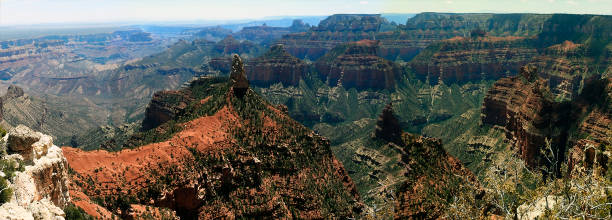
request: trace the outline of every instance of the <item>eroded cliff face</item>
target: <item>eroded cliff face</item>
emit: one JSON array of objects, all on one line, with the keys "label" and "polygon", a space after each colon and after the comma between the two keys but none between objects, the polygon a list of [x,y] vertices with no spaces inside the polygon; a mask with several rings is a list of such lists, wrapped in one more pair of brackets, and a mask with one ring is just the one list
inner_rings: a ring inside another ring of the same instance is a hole
[{"label": "eroded cliff face", "polygon": [[432,86],[441,82],[448,84],[457,83],[463,83],[471,81],[490,80],[495,80],[503,77],[515,75],[519,72],[520,67],[528,63],[538,54],[537,50],[533,47],[530,39],[515,37],[508,37],[504,38],[496,37],[490,37],[468,38],[456,37],[430,46],[415,58],[410,64],[416,76],[423,81],[429,81]]},{"label": "eroded cliff face", "polygon": [[[515,147],[522,159],[531,167],[547,166],[556,165],[556,172],[559,172],[560,163],[565,161],[566,150],[570,149],[567,160],[571,172],[577,164],[593,164],[595,153],[603,158],[598,161],[607,161],[608,153],[604,146],[612,144],[610,137],[612,133],[612,120],[610,96],[612,92],[612,81],[608,78],[592,77],[584,82],[584,89],[570,101],[557,101],[555,94],[551,92],[549,79],[542,78],[542,76],[549,76],[538,71],[532,66],[523,67],[519,76],[500,79],[490,90],[484,100],[482,111],[482,123],[504,127],[506,133],[506,137]],[[554,156],[541,154],[550,151],[554,152]],[[556,164],[550,164],[547,159],[556,160]],[[546,148],[549,144],[551,149]]]},{"label": "eroded cliff face", "polygon": [[37,132],[31,130],[23,125],[19,125],[10,131],[2,140],[2,145],[8,154],[3,159],[11,161],[22,161],[22,163],[17,163],[11,164],[17,166],[26,166],[17,171],[10,182],[9,186],[13,191],[10,201],[0,206],[0,218],[5,219],[63,219],[65,215],[63,209],[71,201],[68,189],[69,179],[67,162],[60,148],[54,145],[50,136]]},{"label": "eroded cliff face", "polygon": [[333,15],[320,22],[319,26],[311,28],[308,32],[296,33],[286,35],[277,43],[284,44],[289,53],[301,59],[307,58],[311,60],[316,60],[324,55],[330,50],[338,45],[346,42],[357,41],[365,39],[374,39],[374,37],[382,25],[389,23],[379,15],[362,15],[346,14],[344,15]]},{"label": "eroded cliff face", "polygon": [[376,51],[379,47],[379,41],[362,40],[357,42],[341,45],[335,48],[319,60],[315,65],[321,78],[331,86],[336,86],[340,84],[346,88],[369,89],[367,88],[378,89],[389,89],[393,88],[397,79],[399,78],[400,72],[399,65],[378,56]]},{"label": "eroded cliff face", "polygon": [[190,102],[193,101],[189,95],[178,91],[161,91],[156,93],[155,93],[145,112],[145,118],[143,121],[142,127],[147,130],[158,126],[174,118],[178,115],[182,113]]},{"label": "eroded cliff face", "polygon": [[557,100],[571,100],[576,98],[579,94],[581,86],[588,77],[589,70],[590,66],[587,61],[587,50],[585,46],[581,44],[576,44],[570,41],[565,41],[564,43],[555,45],[544,49],[543,53],[532,61],[531,64],[537,67],[539,76],[547,80],[552,93],[554,94]]},{"label": "eroded cliff face", "polygon": [[506,138],[514,144],[520,157],[532,168],[542,165],[546,165],[541,157],[540,152],[545,146],[548,139],[556,152],[556,156],[562,158],[565,152],[568,135],[570,112],[570,103],[555,103],[545,80],[538,77],[537,69],[530,66],[521,67],[521,74],[517,76],[498,80],[489,91],[484,99],[482,111],[482,122],[486,124],[497,125],[505,128]]},{"label": "eroded cliff face", "polygon": [[308,65],[299,59],[296,58],[287,53],[283,45],[279,44],[271,47],[267,53],[260,57],[247,61],[245,67],[249,81],[254,85],[263,87],[267,87],[273,84],[281,83],[285,86],[297,86],[300,80],[304,78],[308,69]]},{"label": "eroded cliff face", "polygon": [[588,82],[586,86],[599,87],[594,89],[586,88],[587,91],[581,96],[587,96],[588,98],[584,100],[579,100],[577,106],[579,107],[581,115],[586,115],[582,121],[577,126],[577,133],[571,142],[571,148],[567,159],[569,171],[572,175],[577,172],[592,171],[594,175],[605,176],[608,171],[611,152],[608,146],[612,146],[612,97],[612,79],[609,78],[600,80],[594,84]]},{"label": "eroded cliff face", "polygon": [[[102,200],[103,206],[111,212],[124,216],[133,213],[135,205],[141,205],[170,208],[182,218],[257,218],[261,217],[282,218],[326,218],[358,216],[361,209],[360,198],[350,177],[331,152],[328,141],[289,118],[284,112],[268,104],[248,88],[241,99],[231,92],[236,83],[230,84],[227,78],[203,78],[194,81],[186,88],[179,92],[190,97],[185,110],[154,129],[134,135],[126,146],[133,148],[111,153],[104,151],[86,152],[71,148],[63,148],[68,162],[75,172],[73,177],[78,184],[72,190],[88,198]],[[91,204],[78,204],[88,211]],[[133,204],[122,207],[114,204]]]}]

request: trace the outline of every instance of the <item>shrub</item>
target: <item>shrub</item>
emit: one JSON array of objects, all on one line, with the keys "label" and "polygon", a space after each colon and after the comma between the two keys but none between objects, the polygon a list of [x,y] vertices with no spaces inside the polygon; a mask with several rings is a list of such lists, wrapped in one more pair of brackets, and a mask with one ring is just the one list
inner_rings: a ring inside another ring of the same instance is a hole
[{"label": "shrub", "polygon": [[8,182],[6,179],[2,178],[0,178],[0,204],[3,204],[10,201],[12,193],[12,189],[8,187]]},{"label": "shrub", "polygon": [[83,209],[72,204],[70,204],[64,208],[64,212],[66,216],[65,220],[93,220],[94,218],[86,213]]}]

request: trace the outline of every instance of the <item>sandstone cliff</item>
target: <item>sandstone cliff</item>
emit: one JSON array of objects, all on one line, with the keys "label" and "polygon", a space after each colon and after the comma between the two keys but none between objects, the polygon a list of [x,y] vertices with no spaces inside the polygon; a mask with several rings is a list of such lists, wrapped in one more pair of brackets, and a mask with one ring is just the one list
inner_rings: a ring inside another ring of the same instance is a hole
[{"label": "sandstone cliff", "polygon": [[[529,66],[522,68],[519,76],[500,79],[490,90],[484,100],[482,111],[482,123],[502,126],[506,132],[506,139],[509,140],[523,160],[532,168],[542,166],[555,167],[558,174],[560,165],[565,159],[566,152],[570,148],[569,159],[570,172],[578,161],[583,161],[584,152],[588,152],[589,147],[604,153],[606,149],[600,150],[598,147],[611,144],[609,137],[612,132],[610,105],[610,97],[612,85],[610,79],[591,78],[584,81],[584,88],[579,95],[570,101],[556,101],[554,95],[549,88],[550,82],[540,76],[548,76]],[[554,155],[547,155],[551,150]],[[552,149],[546,149],[549,144]],[[549,159],[554,161],[552,165]]]},{"label": "sandstone cliff", "polygon": [[247,61],[245,67],[247,74],[247,76],[251,83],[258,86],[266,87],[277,83],[281,83],[285,86],[297,86],[300,80],[303,79],[308,69],[306,64],[302,61],[290,55],[284,48],[284,46],[279,44],[279,45],[272,46],[268,52],[262,56]]},{"label": "sandstone cliff", "polygon": [[593,171],[593,175],[606,176],[608,171],[611,151],[608,146],[612,145],[612,78],[606,78],[601,80],[596,80],[587,84],[576,105],[579,110],[577,111],[583,120],[578,122],[576,126],[578,128],[570,143],[571,148],[567,159],[569,171],[573,174],[576,172]]},{"label": "sandstone cliff", "polygon": [[570,41],[565,41],[564,43],[551,46],[544,49],[542,54],[534,59],[530,64],[537,67],[539,76],[547,80],[552,93],[554,94],[557,100],[571,100],[576,98],[579,94],[581,87],[589,76],[588,74],[593,71],[591,65],[589,65],[586,46],[582,44],[576,44]]},{"label": "sandstone cliff", "polygon": [[538,54],[536,49],[532,45],[531,40],[523,38],[512,37],[502,38],[497,37],[473,38],[464,38],[458,37],[431,45],[415,58],[410,64],[416,77],[424,81],[428,80],[433,85],[437,84],[441,82],[448,84],[457,83],[463,83],[471,81],[490,80],[495,80],[500,78],[517,74],[521,66],[527,64]]},{"label": "sandstone cliff", "polygon": [[376,55],[379,45],[378,41],[363,40],[357,42],[345,44],[338,46],[317,61],[315,65],[322,80],[327,82],[331,86],[336,86],[340,84],[346,88],[369,89],[367,88],[378,89],[392,89],[400,75],[400,70],[398,65]]},{"label": "sandstone cliff", "polygon": [[503,126],[506,131],[506,138],[512,142],[521,158],[532,168],[545,164],[540,152],[546,145],[546,139],[550,140],[555,149],[556,157],[562,158],[566,149],[566,144],[568,136],[567,130],[569,126],[570,104],[555,103],[545,80],[538,77],[537,69],[530,66],[526,66],[522,68],[519,76],[501,79],[494,84],[485,97],[482,110],[482,122],[487,124]]},{"label": "sandstone cliff", "polygon": [[0,206],[0,218],[5,219],[63,219],[65,215],[63,209],[70,201],[68,186],[69,181],[67,161],[64,157],[61,149],[53,144],[51,137],[38,132],[35,132],[24,126],[20,125],[10,131],[2,140],[2,145],[9,155],[4,156],[3,160],[16,161],[23,161],[19,163],[10,163],[8,164],[18,166],[18,170],[10,181],[9,187],[14,191],[9,202]]}]

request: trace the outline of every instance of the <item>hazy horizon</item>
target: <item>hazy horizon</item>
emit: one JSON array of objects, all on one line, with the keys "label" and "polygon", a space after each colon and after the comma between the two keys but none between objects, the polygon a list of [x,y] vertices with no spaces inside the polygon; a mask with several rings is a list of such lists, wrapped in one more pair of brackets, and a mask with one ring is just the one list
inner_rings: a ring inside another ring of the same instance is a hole
[{"label": "hazy horizon", "polygon": [[129,1],[111,0],[0,0],[0,26],[42,25],[57,24],[98,24],[121,23],[144,23],[204,21],[225,21],[258,20],[279,17],[312,16],[327,16],[333,14],[371,14],[437,12],[468,13],[540,13],[603,14],[608,15],[612,14],[612,0],[504,0],[496,1],[474,0],[384,0],[380,1],[370,0],[313,0],[307,1],[285,0],[263,0],[257,1],[237,0],[215,1],[207,0],[203,1],[189,0],[164,1],[156,0],[133,0]]}]

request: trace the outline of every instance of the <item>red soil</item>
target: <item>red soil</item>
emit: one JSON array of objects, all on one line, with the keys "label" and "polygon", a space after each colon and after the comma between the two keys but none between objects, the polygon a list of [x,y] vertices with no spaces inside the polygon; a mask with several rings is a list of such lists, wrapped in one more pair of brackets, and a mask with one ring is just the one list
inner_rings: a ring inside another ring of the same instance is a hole
[{"label": "red soil", "polygon": [[[147,186],[150,171],[158,167],[167,167],[181,164],[179,160],[191,157],[188,147],[194,148],[202,152],[218,152],[228,145],[220,143],[229,140],[227,125],[237,123],[237,116],[225,107],[212,116],[202,117],[183,124],[183,130],[177,133],[168,141],[150,144],[134,149],[128,149],[117,152],[110,152],[103,150],[91,151],[87,152],[79,149],[68,147],[63,147],[64,154],[71,168],[77,173],[74,177],[75,181],[85,182],[89,176],[100,185],[95,187],[100,193],[93,196],[113,194],[113,190],[119,189],[124,193],[130,193]],[[69,192],[73,195],[82,195],[82,201],[74,203],[92,215],[100,216],[94,210],[100,207],[87,201],[86,195],[74,188]]]}]

